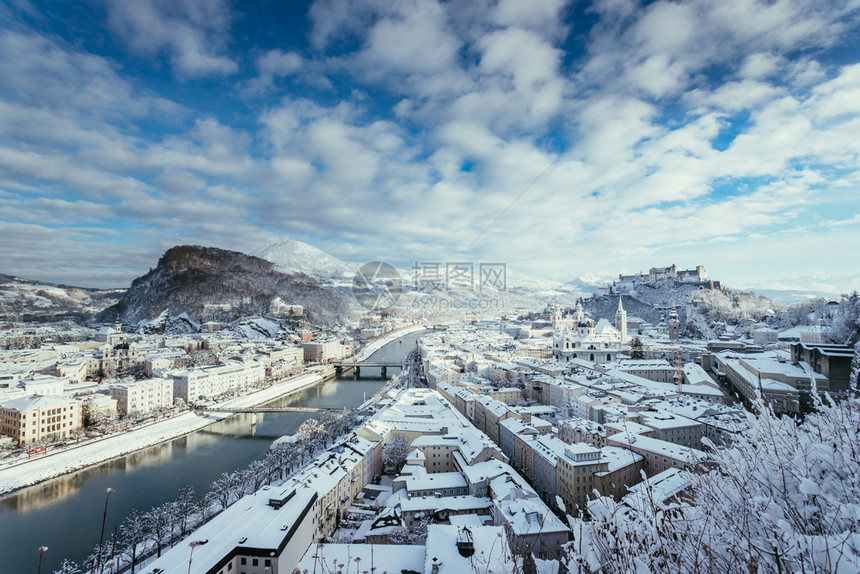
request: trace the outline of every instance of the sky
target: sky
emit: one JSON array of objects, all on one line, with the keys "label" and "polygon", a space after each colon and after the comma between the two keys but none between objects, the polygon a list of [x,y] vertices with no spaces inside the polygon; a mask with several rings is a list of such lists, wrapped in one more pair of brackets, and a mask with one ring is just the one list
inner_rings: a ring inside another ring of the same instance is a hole
[{"label": "sky", "polygon": [[591,274],[646,271],[653,266],[706,267],[711,277],[737,287],[770,286],[843,292],[860,286],[860,0],[535,1],[511,0],[321,0],[313,1],[107,0],[44,2],[0,1],[0,273],[82,286],[123,287],[156,265],[159,255],[175,244],[200,244],[251,253],[285,237],[306,242],[348,262],[383,260],[406,269],[415,262],[500,262],[535,277],[564,281]]}]

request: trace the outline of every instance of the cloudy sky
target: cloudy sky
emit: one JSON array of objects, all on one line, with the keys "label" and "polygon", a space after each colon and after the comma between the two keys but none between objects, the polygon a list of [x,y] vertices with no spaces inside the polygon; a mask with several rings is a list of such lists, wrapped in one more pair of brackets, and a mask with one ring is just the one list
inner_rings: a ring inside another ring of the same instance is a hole
[{"label": "cloudy sky", "polygon": [[588,273],[648,270],[649,266],[705,264],[713,277],[738,286],[762,283],[844,290],[860,287],[860,8],[858,0],[705,0],[639,3],[625,0],[471,0],[289,1],[155,0],[34,3],[14,0],[0,4],[0,272],[84,286],[123,286],[149,269],[170,245],[193,243],[251,252],[283,237],[307,242],[347,261],[385,260],[406,267],[417,261],[503,262],[533,276],[566,281]]}]

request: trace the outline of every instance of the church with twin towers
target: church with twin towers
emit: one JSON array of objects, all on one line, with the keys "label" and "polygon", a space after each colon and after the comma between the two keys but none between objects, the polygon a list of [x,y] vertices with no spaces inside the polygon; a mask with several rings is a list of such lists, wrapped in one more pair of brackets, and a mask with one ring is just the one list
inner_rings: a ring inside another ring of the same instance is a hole
[{"label": "church with twin towers", "polygon": [[578,300],[573,313],[563,316],[559,308],[555,307],[553,314],[553,340],[552,349],[554,358],[561,361],[582,360],[590,362],[607,363],[614,361],[618,354],[624,351],[629,338],[627,334],[627,315],[620,296],[614,326],[606,318],[596,322],[584,312],[581,300]]}]

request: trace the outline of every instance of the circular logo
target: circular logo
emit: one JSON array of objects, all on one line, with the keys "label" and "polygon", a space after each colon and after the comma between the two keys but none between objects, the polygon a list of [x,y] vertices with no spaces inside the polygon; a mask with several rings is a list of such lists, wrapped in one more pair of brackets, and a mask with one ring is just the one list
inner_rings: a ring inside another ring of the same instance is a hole
[{"label": "circular logo", "polygon": [[355,274],[352,286],[352,292],[357,302],[362,306],[371,310],[383,310],[394,306],[402,294],[402,278],[396,269],[388,263],[376,261],[363,264]]}]

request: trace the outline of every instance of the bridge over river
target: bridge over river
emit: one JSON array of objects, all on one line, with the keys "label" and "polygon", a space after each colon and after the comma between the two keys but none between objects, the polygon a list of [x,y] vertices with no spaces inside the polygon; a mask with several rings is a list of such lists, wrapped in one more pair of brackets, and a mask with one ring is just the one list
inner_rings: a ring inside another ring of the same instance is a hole
[{"label": "bridge over river", "polygon": [[404,363],[401,361],[396,362],[386,361],[336,361],[331,364],[335,367],[335,372],[339,375],[345,370],[352,369],[356,377],[360,377],[360,371],[361,367],[373,367],[380,368],[382,378],[387,377],[387,368],[397,368],[404,369]]},{"label": "bridge over river", "polygon": [[257,407],[242,407],[238,408],[220,407],[196,408],[195,412],[231,413],[255,413],[278,412],[298,412],[313,413],[325,411],[342,411],[344,408],[320,407],[281,406],[277,407],[259,406]]}]

